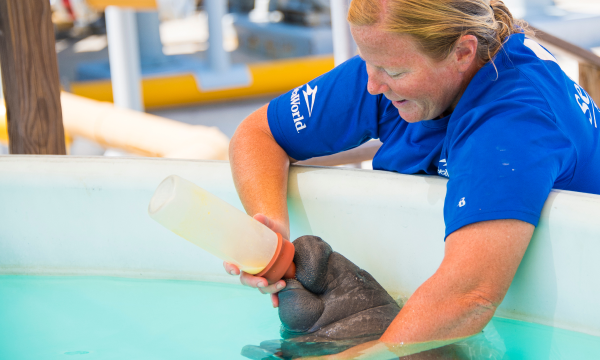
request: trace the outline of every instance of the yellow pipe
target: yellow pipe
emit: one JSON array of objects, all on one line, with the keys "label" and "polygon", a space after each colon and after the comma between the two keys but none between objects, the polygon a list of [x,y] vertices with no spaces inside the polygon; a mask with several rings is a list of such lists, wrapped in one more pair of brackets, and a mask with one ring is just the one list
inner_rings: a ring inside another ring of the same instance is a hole
[{"label": "yellow pipe", "polygon": [[[149,77],[142,80],[142,88],[145,108],[151,108],[173,106],[227,100],[238,98],[275,94],[286,92],[311,80],[330,70],[334,67],[333,56],[316,56],[306,58],[278,60],[274,61],[250,64],[248,65],[252,80],[251,85],[244,87],[211,91],[202,91],[199,87],[193,74],[183,74],[155,77]],[[74,94],[101,101],[113,102],[112,89],[110,80],[75,82],[71,84],[71,90]]]},{"label": "yellow pipe", "polygon": [[[65,134],[67,145],[72,142],[70,135],[83,137],[96,142],[104,147],[117,148],[135,154],[143,156],[189,159],[222,160],[228,160],[228,138],[215,127],[210,127],[186,124],[153,115],[115,107],[109,103],[88,99],[68,93],[61,92],[61,101]],[[7,145],[8,137],[5,105],[3,99],[0,99],[0,142]]]},{"label": "yellow pipe", "polygon": [[87,0],[87,4],[91,7],[96,9],[101,10],[108,6],[115,6],[132,8],[139,9],[156,9],[157,5],[156,0]]},{"label": "yellow pipe", "polygon": [[4,98],[0,99],[0,141],[3,145],[7,145],[9,140],[8,139],[7,118],[6,113],[6,109],[4,99],[2,99]]},{"label": "yellow pipe", "polygon": [[61,96],[64,126],[71,135],[84,137],[94,141],[106,147],[117,148],[136,154],[144,156],[189,159],[227,160],[229,139],[215,127],[209,127],[197,125],[191,125],[149,114],[126,109],[117,108],[112,104],[84,98],[79,96],[63,92]]}]

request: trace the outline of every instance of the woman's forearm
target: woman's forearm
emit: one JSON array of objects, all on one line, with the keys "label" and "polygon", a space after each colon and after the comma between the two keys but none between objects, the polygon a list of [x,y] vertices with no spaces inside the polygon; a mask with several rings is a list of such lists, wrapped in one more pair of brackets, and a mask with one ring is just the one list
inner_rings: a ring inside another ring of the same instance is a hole
[{"label": "woman's forearm", "polygon": [[275,141],[269,129],[267,118],[267,104],[246,118],[239,126],[230,143],[230,162],[235,186],[246,211],[250,215],[261,213],[282,225],[287,233],[281,234],[289,239],[289,223],[286,200],[288,173],[290,161],[285,151]]},{"label": "woman's forearm", "polygon": [[481,294],[477,294],[476,290],[464,293],[457,289],[453,289],[453,284],[445,279],[434,276],[426,281],[411,297],[380,339],[387,343],[418,343],[436,340],[447,340],[461,338],[475,334],[481,331],[491,319],[499,303],[492,300]]},{"label": "woman's forearm", "polygon": [[435,340],[446,340],[473,335],[482,330],[492,317],[506,294],[528,245],[534,230],[533,225],[517,220],[506,219],[481,222],[466,226],[453,233],[446,239],[444,260],[434,275],[419,287],[380,339],[388,343],[411,343]]},{"label": "woman's forearm", "polygon": [[417,289],[379,340],[351,348],[339,354],[325,357],[327,359],[343,360],[361,357],[367,359],[388,359],[390,354],[400,356],[441,346],[475,334],[482,330],[492,317],[496,309],[502,301],[509,287],[526,250],[534,230],[533,225],[517,220],[506,219],[480,222],[465,226],[448,236],[446,240],[444,258],[436,273]]}]

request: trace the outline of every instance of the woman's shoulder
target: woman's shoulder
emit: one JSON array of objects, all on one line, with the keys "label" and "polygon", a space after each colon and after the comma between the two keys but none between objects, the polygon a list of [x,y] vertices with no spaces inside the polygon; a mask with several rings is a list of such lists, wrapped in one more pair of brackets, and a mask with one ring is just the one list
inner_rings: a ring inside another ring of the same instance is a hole
[{"label": "woman's shoulder", "polygon": [[577,86],[562,69],[552,54],[535,41],[526,37],[522,34],[515,34],[509,38],[498,55],[481,69],[472,80],[462,97],[455,111],[460,116],[477,110],[484,113],[486,108],[497,114],[509,114],[522,107],[533,107],[544,113],[554,121],[576,108],[572,106],[564,106],[570,103],[576,106],[574,101],[577,90]]}]

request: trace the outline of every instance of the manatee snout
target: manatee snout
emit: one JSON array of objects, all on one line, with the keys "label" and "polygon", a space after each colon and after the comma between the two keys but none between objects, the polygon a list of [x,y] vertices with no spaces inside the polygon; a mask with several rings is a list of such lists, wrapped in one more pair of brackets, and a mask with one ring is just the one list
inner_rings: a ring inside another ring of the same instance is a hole
[{"label": "manatee snout", "polygon": [[292,337],[299,341],[319,341],[325,339],[339,340],[360,337],[378,338],[384,332],[400,310],[399,306],[368,272],[361,269],[339,253],[333,251],[329,245],[317,236],[303,236],[294,241],[295,248],[296,278],[287,280],[287,286],[279,294],[279,314],[282,325],[282,335],[287,338]]}]

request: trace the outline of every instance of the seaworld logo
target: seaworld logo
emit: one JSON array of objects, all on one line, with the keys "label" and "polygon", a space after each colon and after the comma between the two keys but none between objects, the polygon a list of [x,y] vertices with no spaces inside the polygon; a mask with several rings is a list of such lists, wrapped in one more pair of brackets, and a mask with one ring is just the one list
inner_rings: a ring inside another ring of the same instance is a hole
[{"label": "seaworld logo", "polygon": [[[312,90],[308,83],[306,86],[307,87],[307,91],[303,91],[304,96],[309,113],[309,117],[311,117],[316,97],[317,90],[318,88],[316,85],[314,89],[313,88]],[[310,103],[309,101],[309,96],[311,99]]]},{"label": "seaworld logo", "polygon": [[297,87],[299,88],[294,89],[291,95],[291,108],[292,118],[294,122],[297,132],[301,132],[299,131],[306,128],[305,122],[303,124],[304,117],[300,114],[299,109],[300,101],[300,97],[298,93],[301,87]]},{"label": "seaworld logo", "polygon": [[446,159],[443,159],[439,161],[440,165],[438,167],[438,173],[439,175],[444,177],[449,178],[449,174],[447,168],[442,169],[442,167],[447,167],[447,163]]}]

